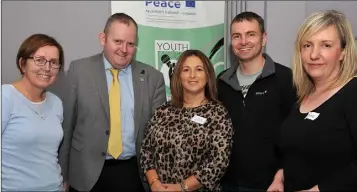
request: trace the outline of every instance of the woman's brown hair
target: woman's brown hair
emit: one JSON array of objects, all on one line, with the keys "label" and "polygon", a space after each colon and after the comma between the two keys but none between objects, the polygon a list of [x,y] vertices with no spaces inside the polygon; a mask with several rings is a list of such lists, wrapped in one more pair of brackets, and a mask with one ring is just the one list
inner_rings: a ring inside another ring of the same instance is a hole
[{"label": "woman's brown hair", "polygon": [[[22,66],[26,64],[27,59],[33,55],[36,51],[42,47],[47,46],[54,46],[58,49],[59,55],[59,61],[61,65],[59,69],[60,72],[63,68],[64,60],[64,55],[62,46],[57,42],[54,38],[44,34],[34,34],[30,36],[23,42],[18,51],[16,59],[18,69],[20,70],[21,75],[23,75]],[[20,58],[22,59],[20,64]]]}]

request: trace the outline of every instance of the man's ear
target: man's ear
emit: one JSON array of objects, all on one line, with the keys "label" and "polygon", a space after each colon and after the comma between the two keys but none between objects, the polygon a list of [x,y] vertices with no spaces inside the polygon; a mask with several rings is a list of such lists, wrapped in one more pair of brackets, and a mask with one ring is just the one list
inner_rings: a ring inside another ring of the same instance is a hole
[{"label": "man's ear", "polygon": [[102,31],[99,35],[99,39],[101,46],[104,46],[106,41],[106,34],[103,32]]},{"label": "man's ear", "polygon": [[262,46],[265,47],[266,46],[267,38],[267,34],[265,31],[262,35]]}]

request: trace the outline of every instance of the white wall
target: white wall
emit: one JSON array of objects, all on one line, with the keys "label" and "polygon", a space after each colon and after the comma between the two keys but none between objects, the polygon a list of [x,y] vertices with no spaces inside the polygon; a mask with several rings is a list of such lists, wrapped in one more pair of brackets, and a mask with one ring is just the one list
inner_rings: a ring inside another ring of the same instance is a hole
[{"label": "white wall", "polygon": [[265,0],[267,1],[246,1],[246,11],[254,11],[265,19],[265,25],[267,33],[267,41],[266,52],[277,62],[289,67],[291,66],[291,59],[293,51],[293,46],[298,29],[308,15],[316,11],[326,9],[334,9],[342,11],[348,18],[352,25],[356,37],[357,35],[357,17],[355,12],[357,11],[357,1],[271,1]]},{"label": "white wall", "polygon": [[266,52],[277,62],[290,67],[291,65],[291,59],[293,51],[293,46],[296,36],[299,27],[303,21],[305,17],[305,9],[306,1],[267,1],[267,16],[266,20],[267,42]]},{"label": "white wall", "polygon": [[357,36],[357,13],[356,15],[357,9],[357,1],[310,1],[306,2],[306,15],[310,14],[315,11],[327,9],[335,9],[343,12],[349,20],[351,22],[354,34]]},{"label": "white wall", "polygon": [[18,80],[21,76],[16,66],[16,54],[22,42],[30,35],[34,33],[44,33],[56,38],[63,47],[65,58],[65,69],[67,69],[71,60],[89,56],[101,52],[101,47],[99,43],[98,35],[103,29],[106,21],[110,14],[110,1],[21,1],[2,1],[2,21],[2,39],[1,43],[2,51],[1,63],[2,71],[2,84],[9,83]]},{"label": "white wall", "polygon": [[247,11],[251,11],[256,13],[262,17],[264,18],[265,12],[265,1],[246,1],[246,9]]}]

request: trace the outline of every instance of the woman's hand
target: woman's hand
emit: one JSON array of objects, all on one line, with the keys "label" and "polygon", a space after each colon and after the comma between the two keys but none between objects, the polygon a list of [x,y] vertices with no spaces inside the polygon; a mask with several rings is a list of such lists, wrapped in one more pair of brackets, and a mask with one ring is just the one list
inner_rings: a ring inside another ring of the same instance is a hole
[{"label": "woman's hand", "polygon": [[297,192],[319,192],[319,190],[318,185],[316,185],[312,188],[307,190],[302,190]]},{"label": "woman's hand", "polygon": [[68,182],[63,182],[63,188],[64,192],[68,192],[69,191],[69,187]]},{"label": "woman's hand", "polygon": [[284,190],[284,186],[283,181],[279,179],[275,179],[269,187],[267,191],[270,192],[283,192]]},{"label": "woman's hand", "polygon": [[182,191],[181,186],[180,184],[163,184],[164,187],[166,187],[165,191],[177,192],[181,192]]},{"label": "woman's hand", "polygon": [[159,181],[156,181],[152,184],[150,188],[152,192],[157,192],[166,191],[166,187],[158,180]]},{"label": "woman's hand", "polygon": [[276,174],[275,173],[274,179],[272,183],[267,190],[269,192],[283,192],[284,190],[284,176],[283,169],[279,169]]}]

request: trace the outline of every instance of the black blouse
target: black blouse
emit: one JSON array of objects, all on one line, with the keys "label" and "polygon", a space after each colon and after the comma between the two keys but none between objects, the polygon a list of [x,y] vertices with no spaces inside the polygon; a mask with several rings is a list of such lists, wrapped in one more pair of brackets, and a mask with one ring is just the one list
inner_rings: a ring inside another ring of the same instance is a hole
[{"label": "black blouse", "polygon": [[298,104],[293,110],[281,126],[280,139],[279,145],[284,155],[284,181],[285,191],[307,190],[317,185],[321,191],[357,191],[357,78],[354,78],[330,98],[314,110],[309,113],[300,113]]}]

